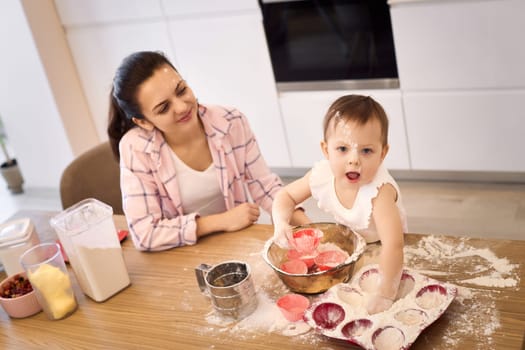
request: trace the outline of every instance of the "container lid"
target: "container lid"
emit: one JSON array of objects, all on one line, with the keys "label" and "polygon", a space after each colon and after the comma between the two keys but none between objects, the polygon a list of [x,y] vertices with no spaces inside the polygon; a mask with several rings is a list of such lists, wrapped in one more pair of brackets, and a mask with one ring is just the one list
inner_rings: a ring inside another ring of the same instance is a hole
[{"label": "container lid", "polygon": [[56,230],[58,234],[64,233],[68,235],[75,235],[82,232],[95,225],[107,219],[112,217],[113,211],[112,207],[94,198],[89,198],[81,201],[68,208],[50,219],[51,226]]},{"label": "container lid", "polygon": [[27,241],[33,232],[34,228],[33,224],[29,218],[23,218],[8,222],[4,224],[0,225],[0,248],[17,244]]}]

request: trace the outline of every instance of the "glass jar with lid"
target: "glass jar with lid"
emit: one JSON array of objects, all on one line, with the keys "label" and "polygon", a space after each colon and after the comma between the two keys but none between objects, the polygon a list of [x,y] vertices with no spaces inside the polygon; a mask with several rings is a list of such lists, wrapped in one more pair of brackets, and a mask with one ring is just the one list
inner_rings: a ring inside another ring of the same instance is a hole
[{"label": "glass jar with lid", "polygon": [[21,255],[27,250],[40,243],[40,241],[33,224],[29,218],[22,218],[7,222],[1,225],[0,226],[0,259],[8,276],[24,271],[24,270],[19,260]]},{"label": "glass jar with lid", "polygon": [[104,301],[129,285],[130,281],[117,233],[112,217],[113,211],[110,206],[93,198],[89,198],[79,202],[54,217],[50,221],[51,225],[56,231],[83,292],[95,301],[100,302]]}]

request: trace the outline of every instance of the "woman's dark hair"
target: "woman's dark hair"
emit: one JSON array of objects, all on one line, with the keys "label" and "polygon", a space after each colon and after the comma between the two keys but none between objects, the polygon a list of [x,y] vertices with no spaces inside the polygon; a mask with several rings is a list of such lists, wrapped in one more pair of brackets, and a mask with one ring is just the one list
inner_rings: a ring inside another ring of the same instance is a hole
[{"label": "woman's dark hair", "polygon": [[108,128],[107,129],[110,144],[117,161],[120,157],[119,152],[119,143],[124,134],[135,125],[132,121],[133,117],[141,119],[144,118],[137,100],[137,91],[139,86],[146,80],[151,77],[158,68],[164,65],[168,65],[177,70],[166,57],[163,53],[151,51],[140,51],[127,56],[122,62],[118,68],[114,77],[110,95],[109,114]]}]

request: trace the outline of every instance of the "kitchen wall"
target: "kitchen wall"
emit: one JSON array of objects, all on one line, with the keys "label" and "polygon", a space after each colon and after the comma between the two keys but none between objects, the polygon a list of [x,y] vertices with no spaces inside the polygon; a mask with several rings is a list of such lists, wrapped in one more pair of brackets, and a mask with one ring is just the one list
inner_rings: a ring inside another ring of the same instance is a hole
[{"label": "kitchen wall", "polygon": [[520,144],[525,127],[525,46],[519,37],[525,11],[525,3],[519,0],[411,1],[390,1],[400,81],[400,89],[361,91],[345,90],[277,93],[261,21],[257,0],[186,1],[180,0],[54,0],[26,1],[11,0],[1,4],[2,52],[14,53],[0,57],[0,76],[9,77],[0,90],[0,113],[29,187],[57,187],[61,171],[74,157],[88,147],[106,139],[105,130],[108,94],[115,69],[125,55],[137,50],[162,50],[171,58],[196,92],[201,102],[234,105],[248,116],[268,163],[281,174],[301,173],[321,156],[318,147],[322,114],[331,101],[342,94],[355,92],[371,94],[383,103],[392,120],[391,149],[386,164],[403,176],[454,178],[461,172],[468,178],[477,178],[473,174],[483,173],[485,180],[506,179],[525,181],[525,163]]},{"label": "kitchen wall", "polygon": [[58,188],[60,176],[65,166],[73,159],[74,155],[82,152],[99,140],[94,131],[93,123],[78,80],[74,63],[72,59],[52,1],[27,1],[4,1],[0,3],[0,21],[2,28],[0,32],[0,76],[2,80],[0,84],[0,112],[8,138],[9,148],[14,152],[25,181],[24,188],[35,187]]},{"label": "kitchen wall", "polygon": [[167,54],[190,85],[201,103],[235,106],[248,116],[252,128],[256,130],[260,147],[272,166],[287,167],[291,166],[278,103],[276,89],[262,26],[260,11],[256,0],[203,0],[194,2],[166,0],[155,1],[147,0],[99,0],[80,3],[68,0],[55,0],[56,5],[97,127],[99,138],[105,138],[107,102],[112,79],[117,66],[126,55],[139,50],[160,50]]}]

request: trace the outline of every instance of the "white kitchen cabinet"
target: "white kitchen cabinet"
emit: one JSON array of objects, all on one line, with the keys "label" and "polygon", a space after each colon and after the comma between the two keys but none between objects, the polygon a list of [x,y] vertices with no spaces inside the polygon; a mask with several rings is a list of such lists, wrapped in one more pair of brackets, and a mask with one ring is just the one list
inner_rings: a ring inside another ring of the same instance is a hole
[{"label": "white kitchen cabinet", "polygon": [[191,85],[201,102],[234,106],[246,114],[255,133],[266,161],[271,167],[290,167],[290,160],[282,123],[270,59],[266,44],[258,2],[254,0],[226,0],[218,2],[209,0],[189,1],[172,0],[166,1],[137,0],[133,1],[111,0],[98,0],[83,2],[72,0],[54,0],[62,21],[65,26],[68,39],[97,129],[102,139],[106,139],[108,96],[115,70],[123,58],[135,50],[159,50],[165,52]]},{"label": "white kitchen cabinet", "polygon": [[290,167],[291,165],[282,123],[270,59],[264,35],[260,13],[240,15],[180,19],[168,21],[179,70],[202,103],[234,106],[246,115],[255,134],[264,157],[271,167]]},{"label": "white kitchen cabinet", "polygon": [[90,24],[112,23],[120,21],[132,21],[148,19],[159,19],[163,16],[160,0],[91,0],[87,1],[83,0],[55,0],[56,8],[61,20],[62,24],[67,27]]},{"label": "white kitchen cabinet", "polygon": [[259,11],[259,6],[257,0],[200,0],[196,1],[180,0],[161,0],[162,7],[166,16],[178,16],[195,15],[199,16],[213,14],[223,14],[231,12],[244,11],[248,10],[249,11],[254,10]]},{"label": "white kitchen cabinet", "polygon": [[525,42],[523,38],[525,15],[525,0],[415,1],[402,1],[390,0],[393,31],[400,83],[402,90],[427,90],[505,88],[525,87]]},{"label": "white kitchen cabinet", "polygon": [[406,170],[410,169],[410,165],[406,139],[400,90],[359,90],[345,91],[339,90],[337,91],[317,91],[281,92],[279,98],[289,144],[293,167],[300,168],[311,168],[316,161],[324,158],[320,148],[320,143],[323,138],[323,119],[328,108],[337,98],[347,94],[355,94],[370,95],[382,105],[389,118],[389,139],[390,149],[384,164],[390,169],[399,169]]},{"label": "white kitchen cabinet", "polygon": [[474,171],[525,172],[525,157],[523,153],[523,140],[525,132],[525,90],[480,90],[474,91],[440,92],[413,92],[404,94],[404,101],[409,145],[413,170]]},{"label": "white kitchen cabinet", "polygon": [[71,27],[67,32],[67,37],[78,71],[85,94],[101,140],[107,140],[107,126],[109,102],[109,95],[115,73],[117,68],[126,56],[136,51],[145,50],[151,50],[162,51],[176,64],[171,48],[166,28],[166,23],[162,21],[155,21],[150,23],[144,22],[129,24],[119,24],[99,26]]}]

